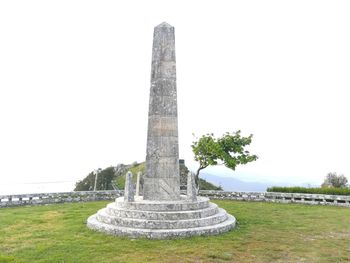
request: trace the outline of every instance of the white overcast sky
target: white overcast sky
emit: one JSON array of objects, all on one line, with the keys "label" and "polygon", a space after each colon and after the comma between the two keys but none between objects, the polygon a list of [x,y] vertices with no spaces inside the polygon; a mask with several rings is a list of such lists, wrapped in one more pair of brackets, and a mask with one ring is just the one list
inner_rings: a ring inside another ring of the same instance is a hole
[{"label": "white overcast sky", "polygon": [[267,180],[320,183],[328,172],[334,171],[350,177],[350,127],[349,123],[350,53],[350,1],[289,1],[121,1],[33,0],[29,1],[0,1],[0,176],[2,182],[74,181],[82,178],[95,168],[144,160],[146,149],[147,117],[149,96],[153,27],[165,21],[175,26],[176,42],[180,155],[192,169],[196,168],[190,146],[194,132],[197,136],[210,132],[220,135],[227,131],[242,130],[243,135],[255,134],[250,150],[260,157],[258,161],[239,168],[235,172],[219,169],[210,171],[263,182]]}]

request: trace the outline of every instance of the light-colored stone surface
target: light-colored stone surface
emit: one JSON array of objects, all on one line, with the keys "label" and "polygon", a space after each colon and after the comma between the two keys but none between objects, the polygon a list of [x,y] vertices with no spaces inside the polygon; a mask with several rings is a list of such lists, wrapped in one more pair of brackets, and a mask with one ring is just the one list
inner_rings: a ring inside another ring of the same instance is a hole
[{"label": "light-colored stone surface", "polygon": [[124,202],[128,203],[129,202],[133,202],[134,200],[134,189],[133,185],[132,176],[133,176],[131,172],[127,172],[125,183],[124,198]]},{"label": "light-colored stone surface", "polygon": [[41,205],[61,203],[86,202],[92,201],[107,200],[112,200],[119,196],[123,196],[124,191],[107,190],[109,191],[87,191],[65,192],[44,193],[22,194],[4,195],[0,195],[0,208],[3,207],[26,206],[27,205],[33,206],[34,205]]},{"label": "light-colored stone surface", "polygon": [[142,237],[152,239],[184,238],[193,236],[210,235],[217,235],[228,231],[235,227],[236,223],[236,219],[231,215],[227,215],[227,219],[223,222],[215,225],[200,227],[177,229],[142,229],[116,226],[112,224],[108,224],[101,222],[96,219],[97,215],[92,215],[94,216],[89,217],[87,222],[87,226],[92,229],[112,235],[120,236],[124,236],[132,238],[138,238]]},{"label": "light-colored stone surface", "polygon": [[287,193],[265,192],[239,192],[219,191],[205,190],[200,192],[201,196],[206,196],[212,199],[232,200],[245,201],[271,202],[280,203],[296,203],[314,205],[322,205],[341,206],[350,207],[350,196],[340,195],[311,194],[299,193]]},{"label": "light-colored stone surface", "polygon": [[128,218],[134,218],[154,220],[182,220],[187,219],[202,218],[211,216],[218,213],[218,206],[213,203],[209,203],[208,207],[201,209],[196,210],[174,211],[156,211],[134,210],[121,208],[116,206],[115,203],[109,203],[106,208],[108,210],[108,214],[119,217]]},{"label": "light-colored stone surface", "polygon": [[146,173],[144,179],[144,186],[143,195],[145,200],[175,200],[180,198],[179,156],[178,141],[177,101],[176,80],[175,40],[174,27],[166,23],[162,23],[154,28],[152,58],[151,82],[148,121],[148,129],[146,159]]},{"label": "light-colored stone surface", "polygon": [[187,178],[187,199],[188,199],[192,201],[196,201],[197,199],[196,191],[196,187],[194,175],[192,172],[189,172]]},{"label": "light-colored stone surface", "polygon": [[124,198],[117,198],[115,202],[116,206],[121,208],[133,210],[156,211],[175,211],[194,210],[201,209],[205,208],[209,206],[209,198],[205,197],[198,197],[197,201],[192,201],[188,200],[186,196],[180,196],[181,200],[169,201],[163,201],[143,200],[142,196],[135,199],[135,202],[124,202]]},{"label": "light-colored stone surface", "polygon": [[235,218],[227,214],[225,210],[217,207],[217,205],[210,203],[208,199],[204,197],[198,197],[197,201],[189,201],[186,196],[181,196],[181,200],[175,201],[157,201],[143,200],[142,197],[137,197],[134,202],[125,202],[122,198],[118,198],[115,202],[100,210],[96,214],[89,218],[87,224],[89,228],[115,235],[120,235],[134,238],[138,237],[142,237],[158,239],[185,237],[200,235],[211,235],[223,233],[231,229],[235,226],[236,222]]},{"label": "light-colored stone surface", "polygon": [[[338,195],[311,194],[293,193],[254,192],[238,192],[202,190],[198,193],[202,196],[205,196],[211,199],[232,200],[238,200],[260,202],[292,203],[296,203],[312,205],[324,205],[335,206],[350,207],[350,196]],[[0,195],[0,207],[8,207],[32,205],[39,205],[61,203],[86,202],[104,200],[113,200],[118,196],[124,196],[124,190],[105,190],[103,191],[86,191],[66,192],[44,193],[24,194]],[[182,191],[183,194],[186,194],[186,191]]]},{"label": "light-colored stone surface", "polygon": [[[205,196],[211,199],[232,200],[238,200],[260,202],[292,203],[296,203],[312,205],[326,205],[335,206],[350,207],[350,196],[338,195],[309,194],[293,193],[254,192],[236,192],[222,191],[202,190],[198,193],[202,196]],[[86,191],[66,192],[44,193],[22,194],[4,195],[0,195],[0,208],[5,207],[42,205],[47,204],[63,203],[84,202],[104,200],[113,200],[118,196],[124,196],[124,190],[105,190],[103,191]],[[186,194],[186,191],[182,191],[183,194]]]},{"label": "light-colored stone surface", "polygon": [[135,195],[138,196],[140,196],[140,186],[141,172],[139,172],[137,173],[136,186],[136,191]]},{"label": "light-colored stone surface", "polygon": [[115,235],[120,235],[134,238],[139,237],[153,238],[157,239],[181,237],[186,237],[198,235],[207,235],[218,234],[229,230],[234,227],[236,222],[234,218],[227,214],[225,210],[217,207],[217,205],[210,203],[208,198],[204,197],[198,197],[197,200],[189,200],[186,196],[182,195],[179,200],[160,201],[144,200],[142,196],[136,196],[134,202],[126,202],[123,197],[117,198],[115,202],[107,205],[107,207],[100,210],[93,216],[88,219],[87,225],[89,228]]},{"label": "light-colored stone surface", "polygon": [[125,217],[119,217],[109,214],[110,211],[105,208],[102,209],[97,212],[97,219],[101,222],[118,226],[137,228],[150,229],[178,229],[200,227],[213,225],[221,223],[227,219],[227,214],[224,210],[220,208],[216,214],[207,217],[201,218],[197,218],[183,219],[181,220],[177,219],[173,220],[169,219],[168,220],[164,219],[159,220],[157,219],[145,219]]}]

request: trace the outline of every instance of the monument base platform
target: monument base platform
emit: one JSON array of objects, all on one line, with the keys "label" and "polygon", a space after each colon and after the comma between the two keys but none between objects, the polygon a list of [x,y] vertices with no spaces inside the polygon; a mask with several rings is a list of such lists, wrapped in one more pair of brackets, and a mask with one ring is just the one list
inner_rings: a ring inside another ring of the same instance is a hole
[{"label": "monument base platform", "polygon": [[226,213],[224,209],[218,208],[216,204],[210,203],[208,198],[202,197],[197,197],[197,201],[189,201],[185,196],[181,196],[181,200],[173,201],[153,201],[143,200],[142,197],[135,197],[135,202],[125,202],[123,197],[116,199],[116,202],[108,204],[107,207],[100,210],[95,214],[89,217],[87,221],[87,226],[92,229],[113,235],[134,238],[165,239],[172,238],[183,238],[192,236],[221,234],[230,230],[235,227],[236,219],[232,216]]}]

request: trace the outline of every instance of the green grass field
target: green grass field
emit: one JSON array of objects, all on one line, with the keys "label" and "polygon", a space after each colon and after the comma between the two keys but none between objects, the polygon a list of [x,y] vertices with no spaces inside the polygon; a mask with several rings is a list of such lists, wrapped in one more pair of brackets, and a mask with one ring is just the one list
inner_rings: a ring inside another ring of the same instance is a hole
[{"label": "green grass field", "polygon": [[235,216],[239,223],[235,230],[219,236],[201,237],[179,240],[134,240],[109,236],[89,230],[85,225],[87,217],[106,205],[109,202],[100,202],[65,204],[30,207],[8,208],[0,209],[0,262],[96,262],[100,263],[109,262],[350,262],[350,209],[339,207],[311,206],[292,204],[283,204],[225,201],[214,201],[219,205]]}]

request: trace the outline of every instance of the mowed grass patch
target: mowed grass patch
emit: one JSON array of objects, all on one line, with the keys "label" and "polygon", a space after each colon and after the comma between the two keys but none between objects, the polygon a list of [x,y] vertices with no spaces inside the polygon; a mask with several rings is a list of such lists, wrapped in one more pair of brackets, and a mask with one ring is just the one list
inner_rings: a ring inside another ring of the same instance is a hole
[{"label": "mowed grass patch", "polygon": [[149,240],[141,239],[135,240],[110,236],[90,230],[86,227],[86,219],[109,202],[97,202],[66,204],[0,209],[0,262],[177,262],[350,262],[350,209],[341,207],[319,206],[311,206],[295,204],[283,204],[228,201],[213,201],[236,217],[239,223],[235,230],[219,236],[199,237],[176,240]]}]

